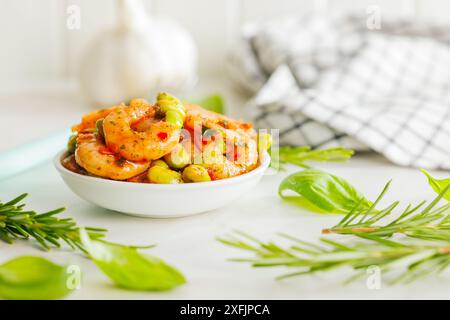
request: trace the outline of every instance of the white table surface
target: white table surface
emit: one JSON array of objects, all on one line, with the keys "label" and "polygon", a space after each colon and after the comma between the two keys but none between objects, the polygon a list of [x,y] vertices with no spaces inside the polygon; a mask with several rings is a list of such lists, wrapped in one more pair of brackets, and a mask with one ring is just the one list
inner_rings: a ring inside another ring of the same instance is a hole
[{"label": "white table surface", "polygon": [[[84,274],[81,289],[70,294],[69,299],[334,299],[403,299],[429,298],[438,299],[450,299],[449,276],[433,277],[408,285],[389,286],[383,283],[380,290],[368,290],[364,280],[346,286],[341,283],[349,274],[349,270],[279,281],[273,279],[286,269],[254,269],[246,264],[230,262],[226,259],[248,256],[246,252],[224,246],[216,241],[215,237],[226,235],[234,229],[243,230],[263,239],[277,239],[276,232],[283,232],[311,241],[318,239],[322,228],[331,226],[339,220],[340,216],[311,213],[282,201],[277,195],[277,189],[280,182],[287,173],[265,176],[260,184],[251,192],[242,196],[238,201],[222,209],[192,217],[159,220],[131,217],[96,207],[80,199],[67,188],[52,165],[48,163],[17,176],[0,182],[0,199],[7,200],[24,192],[30,193],[26,201],[29,208],[42,211],[64,206],[69,209],[63,214],[72,217],[82,226],[107,227],[109,241],[133,244],[158,243],[157,247],[149,251],[177,267],[186,275],[188,283],[168,293],[136,292],[115,288],[106,277],[87,259],[81,255],[59,250],[44,252],[24,240],[11,245],[0,243],[0,262],[25,254],[40,255],[64,264],[75,264],[80,266]],[[0,134],[7,134],[8,139],[0,139],[0,152],[31,138],[74,123],[86,109],[81,100],[72,96],[38,96],[0,97],[0,112],[2,123]],[[360,155],[345,164],[321,164],[317,166],[346,178],[362,192],[373,199],[389,179],[394,179],[391,190],[383,201],[402,200],[405,204],[431,198],[435,195],[419,170],[396,167],[378,155]],[[243,102],[227,89],[217,89],[213,91],[226,92],[228,102]],[[202,87],[197,92],[211,92],[211,87]],[[288,166],[288,172],[294,172],[297,168]],[[12,109],[4,107],[10,103],[15,103]],[[444,172],[434,172],[438,176],[446,176]]]}]

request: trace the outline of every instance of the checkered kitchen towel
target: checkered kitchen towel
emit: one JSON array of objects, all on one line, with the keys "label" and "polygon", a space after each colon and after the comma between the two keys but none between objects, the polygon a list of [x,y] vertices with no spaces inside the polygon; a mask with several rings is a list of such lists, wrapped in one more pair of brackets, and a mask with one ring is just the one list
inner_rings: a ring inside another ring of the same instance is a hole
[{"label": "checkered kitchen towel", "polygon": [[259,128],[280,128],[280,143],[290,145],[309,145],[315,148],[323,148],[340,145],[359,150],[376,150],[398,165],[450,170],[450,28],[433,27],[413,21],[392,23],[382,22],[380,30],[368,30],[365,19],[340,15],[324,19],[313,16],[296,19],[275,21],[247,26],[241,43],[230,59],[230,68],[232,76],[239,85],[257,93],[247,108]]}]

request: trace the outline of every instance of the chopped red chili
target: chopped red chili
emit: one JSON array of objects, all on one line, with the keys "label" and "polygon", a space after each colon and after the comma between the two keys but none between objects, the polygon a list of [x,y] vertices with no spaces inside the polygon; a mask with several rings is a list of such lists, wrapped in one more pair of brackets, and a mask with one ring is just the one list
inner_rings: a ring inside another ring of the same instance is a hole
[{"label": "chopped red chili", "polygon": [[111,150],[104,146],[103,146],[99,148],[99,153],[103,154],[104,155],[114,155],[114,154]]},{"label": "chopped red chili", "polygon": [[217,180],[217,178],[213,169],[209,168],[207,170],[209,177],[210,175],[211,180]]},{"label": "chopped red chili", "polygon": [[169,135],[165,132],[159,132],[157,135],[157,137],[161,140],[166,140],[168,136]]},{"label": "chopped red chili", "polygon": [[233,150],[228,150],[226,153],[226,158],[231,161],[237,161],[239,157],[239,155],[237,151]]}]

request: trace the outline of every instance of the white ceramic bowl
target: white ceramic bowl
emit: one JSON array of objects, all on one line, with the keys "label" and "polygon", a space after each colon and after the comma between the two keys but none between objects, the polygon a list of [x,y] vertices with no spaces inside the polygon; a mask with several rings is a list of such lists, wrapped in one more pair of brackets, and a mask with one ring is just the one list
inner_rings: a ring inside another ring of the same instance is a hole
[{"label": "white ceramic bowl", "polygon": [[230,203],[246,192],[250,190],[259,182],[270,163],[270,156],[266,153],[261,164],[255,170],[237,177],[216,181],[173,185],[136,183],[117,181],[81,175],[68,170],[62,166],[61,159],[66,151],[62,151],[54,158],[54,164],[65,182],[74,193],[85,200],[101,207],[131,215],[158,218],[181,217],[213,210],[224,206]]}]

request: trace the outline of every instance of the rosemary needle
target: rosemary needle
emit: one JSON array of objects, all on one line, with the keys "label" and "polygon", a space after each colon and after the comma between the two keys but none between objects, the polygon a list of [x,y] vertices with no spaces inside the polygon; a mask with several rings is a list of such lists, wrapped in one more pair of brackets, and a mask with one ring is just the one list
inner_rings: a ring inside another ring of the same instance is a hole
[{"label": "rosemary needle", "polygon": [[[60,208],[47,212],[38,214],[34,211],[24,211],[25,204],[19,204],[28,195],[25,193],[8,202],[4,203],[0,202],[0,239],[7,243],[12,243],[17,239],[27,239],[34,238],[44,250],[49,250],[53,247],[60,247],[62,242],[66,243],[74,250],[77,248],[84,252],[86,252],[81,243],[79,235],[79,228],[76,222],[71,218],[60,218],[55,216],[62,212],[66,209]],[[104,236],[105,229],[97,228],[86,228],[91,238],[98,239]]]},{"label": "rosemary needle", "polygon": [[[385,274],[389,283],[394,284],[399,282],[408,283],[433,273],[440,273],[450,265],[450,243],[419,240],[410,243],[404,241],[400,242],[368,235],[361,236],[367,241],[344,243],[325,238],[320,239],[321,245],[308,242],[289,236],[283,236],[291,241],[291,245],[283,247],[272,242],[265,242],[258,240],[253,237],[241,232],[228,237],[217,239],[223,244],[247,251],[253,255],[249,258],[239,259],[233,259],[233,261],[250,263],[254,267],[284,267],[293,271],[281,275],[276,279],[282,279],[328,271],[343,267],[351,267],[355,273],[345,282],[351,282],[365,275],[368,267],[377,266]],[[404,262],[403,268],[399,267],[400,262]]]},{"label": "rosemary needle", "polygon": [[[400,202],[395,202],[385,208],[373,214],[373,207],[365,210],[354,210],[348,214],[334,227],[322,230],[324,234],[332,233],[350,235],[360,235],[364,234],[379,237],[389,237],[397,233],[406,235],[410,237],[421,238],[431,240],[441,240],[450,242],[450,202],[440,206],[436,206],[450,188],[449,184],[428,206],[424,207],[426,203],[424,200],[415,206],[409,205],[397,216],[392,220],[384,221],[388,218],[395,214],[393,212]],[[374,205],[382,198],[387,189],[388,185],[386,186]]]},{"label": "rosemary needle", "polygon": [[[450,202],[439,206],[439,202],[450,189],[450,184],[432,201],[426,206],[426,202],[422,201],[416,206],[409,205],[398,215],[394,216],[394,209],[399,206],[399,200],[380,210],[375,208],[389,188],[389,181],[372,206],[366,209],[358,208],[358,203],[336,226],[322,230],[323,234],[337,234],[355,236],[360,240],[347,243],[340,242],[327,238],[320,238],[321,245],[304,241],[288,235],[281,235],[292,243],[284,247],[273,242],[264,242],[242,232],[237,232],[228,237],[217,239],[223,244],[247,251],[253,255],[249,258],[232,260],[250,263],[255,267],[286,267],[295,271],[280,276],[279,279],[332,270],[341,267],[350,267],[356,272],[347,282],[355,280],[366,274],[368,266],[378,266],[383,273],[391,274],[398,270],[395,276],[391,276],[391,284],[400,282],[408,283],[431,274],[437,274],[447,269],[450,264]],[[395,241],[389,238],[395,234],[403,235],[401,240]],[[399,268],[403,262],[403,269]],[[388,218],[392,219],[383,223]]]}]

